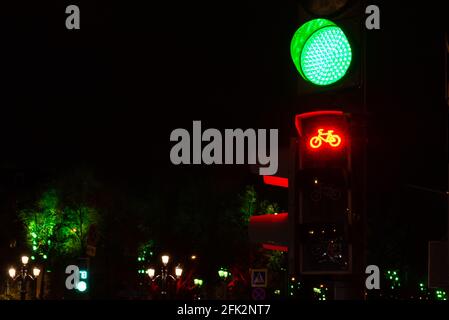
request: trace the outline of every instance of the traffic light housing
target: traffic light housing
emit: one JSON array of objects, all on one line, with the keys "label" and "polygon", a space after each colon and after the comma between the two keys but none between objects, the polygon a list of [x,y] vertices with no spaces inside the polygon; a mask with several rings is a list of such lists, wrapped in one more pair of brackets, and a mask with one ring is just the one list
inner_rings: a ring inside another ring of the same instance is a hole
[{"label": "traffic light housing", "polygon": [[79,299],[89,299],[90,285],[90,259],[88,258],[80,258],[78,259],[78,263],[77,265],[79,269],[79,281],[77,286],[75,289],[76,295],[77,295]]},{"label": "traffic light housing", "polygon": [[295,123],[298,135],[298,141],[297,168],[295,176],[295,189],[293,195],[295,197],[298,217],[296,233],[299,243],[299,269],[301,274],[343,274],[351,272],[352,247],[351,247],[349,230],[351,206],[350,173],[351,165],[351,137],[349,116],[338,110],[323,110],[300,114],[295,117]]},{"label": "traffic light housing", "polygon": [[352,61],[352,53],[351,46],[347,38],[342,29],[333,22],[327,19],[318,18],[309,21],[302,25],[295,33],[291,42],[291,53],[292,59],[298,71],[304,80],[318,86],[327,86],[335,83],[344,77]]},{"label": "traffic light housing", "polygon": [[350,137],[348,118],[342,111],[327,110],[323,111],[308,112],[295,116],[295,124],[299,138],[299,169],[318,168],[347,168],[350,154]]},{"label": "traffic light housing", "polygon": [[[306,111],[325,105],[335,109],[343,104],[345,111],[355,112],[360,105],[353,103],[348,103],[348,99],[354,100],[360,90],[344,90],[348,89],[358,89],[362,86],[363,64],[363,24],[364,10],[362,1],[353,0],[333,1],[307,0],[298,2],[298,24],[292,33],[290,45],[291,58],[297,72],[298,94],[308,98],[302,101],[307,107]],[[312,99],[309,104],[308,99]]]}]

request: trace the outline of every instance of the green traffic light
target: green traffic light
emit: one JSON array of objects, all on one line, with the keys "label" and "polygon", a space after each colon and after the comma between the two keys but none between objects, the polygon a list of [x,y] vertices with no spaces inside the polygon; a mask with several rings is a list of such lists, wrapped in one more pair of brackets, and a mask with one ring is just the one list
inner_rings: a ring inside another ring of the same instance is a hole
[{"label": "green traffic light", "polygon": [[87,285],[85,281],[79,281],[76,289],[80,292],[85,292],[87,289]]},{"label": "green traffic light", "polygon": [[80,270],[80,278],[85,280],[86,278],[87,280],[87,271],[83,270]]},{"label": "green traffic light", "polygon": [[303,78],[307,81],[319,86],[324,86],[332,84],[343,78],[349,68],[352,58],[352,54],[351,47],[347,38],[341,28],[331,21],[326,19],[314,19],[302,25],[295,33],[291,42],[291,56],[296,67]]}]

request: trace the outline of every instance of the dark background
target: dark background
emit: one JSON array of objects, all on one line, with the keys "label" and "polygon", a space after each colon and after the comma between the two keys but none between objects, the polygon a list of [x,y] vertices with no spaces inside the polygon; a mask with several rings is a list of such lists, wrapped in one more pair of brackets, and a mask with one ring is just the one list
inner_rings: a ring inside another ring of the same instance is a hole
[{"label": "dark background", "polygon": [[[214,187],[217,192],[238,192],[245,185],[261,181],[245,166],[206,166],[174,167],[169,160],[170,132],[179,127],[191,130],[192,120],[201,120],[204,128],[279,128],[281,146],[285,146],[294,132],[293,115],[304,110],[297,89],[298,75],[291,60],[289,49],[291,37],[299,25],[297,18],[297,1],[221,1],[199,2],[185,1],[136,4],[123,1],[78,1],[81,11],[81,31],[65,30],[65,3],[52,4],[39,2],[4,4],[0,13],[1,57],[0,78],[1,131],[2,207],[2,246],[18,228],[11,203],[26,193],[38,193],[42,184],[79,166],[89,167],[106,184],[123,193],[134,195],[151,189],[155,197],[168,197],[187,188],[197,188],[198,192]],[[370,263],[405,264],[421,273],[425,272],[427,241],[445,238],[447,199],[440,195],[416,190],[405,186],[411,184],[443,191],[447,189],[447,106],[444,100],[444,56],[443,37],[448,18],[441,1],[430,3],[376,1],[381,11],[381,30],[367,31],[368,158]],[[206,182],[193,184],[199,176]]]}]

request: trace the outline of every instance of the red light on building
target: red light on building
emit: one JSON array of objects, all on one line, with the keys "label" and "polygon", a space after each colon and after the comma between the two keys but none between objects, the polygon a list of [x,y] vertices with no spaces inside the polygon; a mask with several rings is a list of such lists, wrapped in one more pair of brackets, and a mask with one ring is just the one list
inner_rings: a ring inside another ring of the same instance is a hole
[{"label": "red light on building", "polygon": [[250,219],[248,230],[250,239],[252,242],[265,244],[265,246],[270,245],[272,249],[269,250],[279,250],[284,251],[279,248],[288,246],[288,213],[279,213],[277,214],[268,214],[253,216]]},{"label": "red light on building", "polygon": [[275,176],[263,176],[263,180],[264,184],[288,188],[288,178],[279,177]]},{"label": "red light on building", "polygon": [[288,246],[275,245],[266,243],[263,243],[262,246],[262,248],[266,250],[277,251],[288,252]]}]

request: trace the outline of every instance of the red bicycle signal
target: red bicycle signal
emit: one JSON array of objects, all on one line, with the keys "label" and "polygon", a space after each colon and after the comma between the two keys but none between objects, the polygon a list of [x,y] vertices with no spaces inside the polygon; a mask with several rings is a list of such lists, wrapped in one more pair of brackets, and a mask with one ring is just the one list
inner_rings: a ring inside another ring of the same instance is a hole
[{"label": "red bicycle signal", "polygon": [[324,132],[324,129],[318,129],[318,135],[311,138],[310,139],[309,143],[311,148],[316,149],[320,148],[322,146],[323,142],[329,144],[331,147],[335,148],[341,145],[341,138],[338,134],[334,134],[334,130],[327,130],[327,132]]}]

